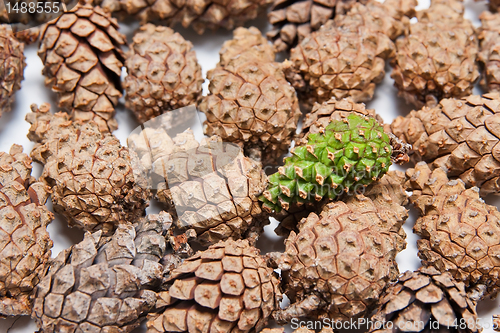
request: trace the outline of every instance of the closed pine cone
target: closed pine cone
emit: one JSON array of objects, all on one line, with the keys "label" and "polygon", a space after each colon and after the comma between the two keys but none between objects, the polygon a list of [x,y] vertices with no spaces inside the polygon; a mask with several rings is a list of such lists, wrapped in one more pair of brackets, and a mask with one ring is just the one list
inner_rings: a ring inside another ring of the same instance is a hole
[{"label": "closed pine cone", "polygon": [[263,257],[259,255],[259,250],[253,247],[245,240],[234,241],[229,240],[212,245],[208,250],[199,252],[185,261],[173,271],[167,283],[171,285],[167,291],[159,293],[159,299],[156,306],[161,312],[148,315],[147,333],[174,332],[260,332],[267,322],[272,312],[279,308],[279,303],[281,296],[279,289],[279,282],[272,268],[268,267]]},{"label": "closed pine cone", "polygon": [[142,1],[114,0],[93,0],[93,4],[101,6],[106,11],[112,13],[120,18],[124,18],[132,16],[140,20],[142,24],[150,22],[156,22],[168,26],[172,26],[179,23],[185,28],[193,28],[198,34],[202,34],[206,29],[215,30],[219,28],[223,28],[231,30],[249,20],[255,19],[260,11],[264,10],[268,6],[272,0],[233,0],[225,1],[209,0],[201,2],[195,1],[160,0]]},{"label": "closed pine cone", "polygon": [[465,283],[468,288],[485,287],[486,293],[496,292],[500,286],[500,228],[497,222],[500,218],[500,214],[496,207],[488,205],[480,198],[478,188],[466,189],[464,183],[460,180],[454,180],[450,181],[442,169],[431,170],[427,164],[420,162],[415,168],[407,170],[408,181],[407,186],[414,193],[410,199],[420,215],[416,222],[413,231],[422,238],[417,241],[418,253],[424,266],[432,266],[442,272],[450,272],[454,278]]},{"label": "closed pine cone", "polygon": [[200,110],[206,114],[207,118],[204,129],[206,135],[219,135],[224,141],[236,143],[244,148],[245,155],[261,161],[265,165],[277,163],[282,155],[287,152],[294,136],[301,113],[295,91],[286,80],[280,64],[275,62],[273,49],[256,28],[239,28],[234,31],[234,39],[225,43],[220,53],[220,62],[215,69],[209,71],[206,77],[210,80],[209,95],[203,98],[199,106]]},{"label": "closed pine cone", "polygon": [[156,292],[161,283],[163,268],[159,262],[166,250],[163,221],[155,215],[150,215],[135,221],[135,227],[129,223],[120,225],[112,237],[104,237],[101,231],[85,234],[83,241],[61,252],[53,261],[48,274],[37,287],[35,301],[32,315],[42,333],[63,332],[116,332],[125,333],[130,332],[137,327],[149,311],[153,309],[156,302]]},{"label": "closed pine cone", "polygon": [[393,63],[394,69],[391,75],[401,96],[408,102],[419,108],[426,104],[432,106],[438,103],[442,98],[463,97],[472,94],[472,89],[479,76],[478,68],[475,62],[478,54],[478,43],[474,28],[471,22],[463,17],[464,7],[460,0],[433,0],[429,9],[422,10],[417,13],[418,22],[410,26],[409,33],[402,39],[396,40],[396,57]]},{"label": "closed pine cone", "polygon": [[124,55],[121,49],[126,43],[125,36],[119,33],[117,21],[99,7],[95,7],[87,3],[80,3],[73,8],[45,26],[41,34],[41,41],[38,53],[44,65],[43,73],[46,77],[46,85],[50,86],[58,95],[59,107],[72,114],[72,120],[93,120],[98,124],[101,131],[106,132],[117,129],[117,123],[114,118],[115,108],[121,95],[121,88],[120,77],[124,59]]},{"label": "closed pine cone", "polygon": [[31,174],[31,158],[22,152],[22,147],[18,145],[13,145],[8,153],[0,152],[0,317],[7,316],[30,315],[32,303],[32,290],[44,276],[51,253],[52,242],[47,231],[47,225],[53,220],[53,215],[44,205],[48,195],[48,188],[43,184],[35,181]]},{"label": "closed pine cone", "polygon": [[[293,318],[303,317],[314,318],[330,318],[336,321],[359,317],[367,313],[374,305],[383,290],[399,274],[395,260],[396,254],[405,248],[404,233],[402,225],[408,216],[407,210],[401,205],[407,202],[406,194],[384,184],[380,187],[375,184],[372,189],[368,189],[367,196],[359,195],[349,197],[344,200],[327,204],[320,216],[313,212],[298,224],[299,233],[292,232],[285,242],[286,250],[284,255],[279,254],[276,260],[283,276],[285,287],[285,293],[291,300],[291,306],[277,312],[275,319],[280,323],[288,322]],[[402,177],[398,177],[400,182],[396,187],[401,188]]]},{"label": "closed pine cone", "polygon": [[263,226],[269,223],[268,216],[262,209],[258,197],[265,189],[267,178],[261,168],[261,164],[244,156],[239,148],[235,145],[223,143],[221,139],[214,136],[199,143],[195,138],[192,131],[188,130],[172,138],[163,130],[147,128],[140,133],[129,137],[129,147],[138,154],[144,167],[152,171],[150,175],[159,200],[167,205],[169,212],[178,218],[174,224],[182,231],[193,229],[197,234],[196,241],[207,246],[229,238],[249,238],[253,243],[263,231]]},{"label": "closed pine cone", "polygon": [[145,175],[134,154],[120,144],[119,140],[111,134],[102,134],[94,121],[84,123],[72,122],[66,113],[49,114],[49,104],[42,104],[38,110],[37,105],[32,105],[32,112],[25,117],[31,126],[28,136],[30,140],[36,143],[30,155],[36,161],[44,165],[41,179],[52,188],[52,199],[54,210],[68,218],[68,224],[88,231],[103,230],[105,234],[112,232],[117,224],[134,221],[143,214],[151,195],[147,186]]},{"label": "closed pine cone", "polygon": [[21,83],[24,78],[24,69],[26,65],[24,54],[24,45],[17,40],[9,27],[0,24],[0,117],[3,112],[9,112],[11,109],[14,102],[15,92],[21,88]]},{"label": "closed pine cone", "polygon": [[391,131],[399,138],[413,146],[412,160],[416,162],[421,160],[430,163],[431,168],[443,168],[450,178],[459,178],[464,181],[467,187],[478,186],[482,195],[500,194],[500,144],[498,144],[500,136],[500,130],[498,125],[500,109],[500,96],[497,92],[480,96],[475,95],[460,99],[444,99],[434,108],[425,107],[419,111],[412,111],[408,116],[396,118],[390,126]]},{"label": "closed pine cone", "polygon": [[[381,299],[377,310],[370,320],[373,324],[368,332],[373,333],[392,332],[396,333],[405,332],[416,332],[429,333],[434,332],[469,333],[481,331],[476,325],[477,321],[476,305],[468,296],[465,290],[463,282],[457,281],[448,273],[441,273],[433,268],[421,268],[414,272],[408,271],[401,275],[398,282],[388,288]],[[393,329],[384,329],[392,325]]]},{"label": "closed pine cone", "polygon": [[500,13],[494,14],[486,11],[482,13],[480,17],[482,25],[479,31],[480,51],[478,58],[478,61],[482,64],[484,71],[481,81],[481,84],[489,91],[495,91],[500,92]]},{"label": "closed pine cone", "polygon": [[196,103],[201,95],[203,81],[201,67],[198,63],[192,44],[170,28],[146,24],[134,35],[133,42],[125,63],[128,73],[124,82],[126,107],[133,111],[140,123],[147,121],[166,112]]}]

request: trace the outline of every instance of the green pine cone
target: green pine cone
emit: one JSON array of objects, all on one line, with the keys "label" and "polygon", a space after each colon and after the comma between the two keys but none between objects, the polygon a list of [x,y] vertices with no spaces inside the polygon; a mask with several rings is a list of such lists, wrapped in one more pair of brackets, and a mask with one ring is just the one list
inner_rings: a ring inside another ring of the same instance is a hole
[{"label": "green pine cone", "polygon": [[381,178],[388,170],[392,163],[391,158],[392,152],[391,139],[384,131],[382,126],[373,118],[365,117],[356,114],[352,114],[342,121],[333,121],[325,128],[323,133],[313,133],[308,136],[306,145],[296,147],[291,151],[292,156],[285,159],[285,165],[279,168],[277,172],[269,177],[269,184],[267,189],[260,198],[263,203],[263,208],[269,211],[279,212],[283,209],[287,210],[292,203],[300,204],[314,200],[318,201],[325,197],[334,198],[345,192],[356,191],[372,182]]}]

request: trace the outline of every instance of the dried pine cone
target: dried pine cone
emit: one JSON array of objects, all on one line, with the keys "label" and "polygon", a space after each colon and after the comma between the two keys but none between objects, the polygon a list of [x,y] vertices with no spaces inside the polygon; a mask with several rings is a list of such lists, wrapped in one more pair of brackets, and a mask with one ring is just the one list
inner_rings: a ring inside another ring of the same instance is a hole
[{"label": "dried pine cone", "polygon": [[279,63],[274,62],[274,53],[271,47],[257,29],[253,27],[249,29],[239,28],[234,31],[234,39],[225,43],[221,51],[220,62],[216,68],[208,72],[210,94],[202,99],[199,108],[207,117],[204,130],[207,135],[219,135],[224,141],[238,143],[244,150],[246,155],[260,161],[265,165],[277,163],[282,154],[288,151],[301,114],[295,92],[286,80],[283,72]]},{"label": "dried pine cone", "polygon": [[482,25],[479,32],[480,52],[478,56],[478,60],[484,68],[484,72],[480,83],[489,91],[495,91],[500,92],[500,13],[495,14],[488,12],[483,12],[480,17]]},{"label": "dried pine cone", "polygon": [[122,146],[117,138],[110,134],[101,134],[97,124],[91,120],[83,124],[70,121],[67,113],[49,114],[50,105],[44,104],[38,109],[36,105],[32,105],[32,112],[26,115],[26,119],[31,125],[28,138],[36,144],[31,153],[31,158],[44,165],[41,179],[52,188],[52,200],[55,211],[64,215],[68,220],[69,225],[78,227],[88,231],[102,230],[106,234],[112,232],[117,224],[134,221],[143,214],[150,198],[150,194],[142,167],[137,162],[134,153]]},{"label": "dried pine cone", "polygon": [[21,88],[21,82],[24,78],[24,69],[26,65],[24,54],[24,45],[17,40],[9,27],[0,24],[0,117],[3,112],[9,112],[14,102],[14,93]]},{"label": "dried pine cone", "polygon": [[177,268],[173,271],[167,283],[171,284],[167,292],[160,292],[157,306],[162,312],[148,315],[147,333],[172,332],[259,332],[266,324],[272,312],[279,308],[279,303],[281,296],[279,289],[279,282],[272,268],[268,267],[256,248],[250,246],[246,240],[233,241],[229,240],[216,244],[186,260]]},{"label": "dried pine cone", "polygon": [[462,282],[457,281],[448,273],[441,273],[433,268],[422,268],[414,272],[407,271],[400,276],[398,283],[388,288],[381,300],[378,309],[371,319],[370,333],[379,332],[392,332],[396,333],[405,332],[418,332],[425,333],[436,332],[467,333],[480,331],[477,325],[476,305],[467,295]]},{"label": "dried pine cone", "polygon": [[116,332],[125,333],[130,332],[139,325],[149,311],[153,309],[156,302],[156,291],[160,286],[163,268],[159,262],[166,250],[163,219],[156,215],[148,215],[148,217],[139,219],[135,227],[129,223],[119,225],[113,237],[103,237],[101,230],[92,234],[87,232],[83,241],[61,252],[51,265],[48,275],[41,281],[36,290],[36,298],[32,313],[42,333],[61,332]]},{"label": "dried pine cone", "polygon": [[368,313],[378,299],[382,291],[398,274],[395,258],[397,253],[404,249],[405,243],[402,225],[408,216],[407,210],[402,206],[407,200],[406,194],[399,190],[404,177],[396,174],[394,178],[399,178],[399,184],[393,187],[375,183],[374,186],[368,188],[366,195],[357,195],[349,197],[344,200],[327,204],[320,216],[313,213],[299,223],[297,235],[293,230],[285,242],[286,250],[284,255],[279,254],[275,260],[282,271],[285,287],[285,294],[291,299],[291,304],[288,308],[278,311],[275,317],[277,321],[283,323],[297,317],[320,318],[330,318],[335,321],[358,317]]},{"label": "dried pine cone", "polygon": [[390,130],[400,139],[412,145],[414,149],[412,158],[415,162],[421,160],[431,163],[430,168],[443,168],[451,179],[457,177],[464,181],[467,187],[474,186],[480,187],[481,195],[500,194],[500,144],[498,144],[500,136],[500,130],[498,125],[500,109],[500,96],[497,92],[480,96],[476,95],[461,99],[444,99],[434,108],[425,107],[419,111],[413,111],[408,116],[396,118],[390,126]]},{"label": "dried pine cone", "polygon": [[134,112],[138,120],[142,123],[166,112],[196,103],[201,96],[203,79],[200,66],[197,61],[195,52],[192,48],[191,42],[187,41],[178,33],[169,28],[146,24],[134,35],[133,42],[125,64],[128,74],[124,82],[124,86],[126,93],[126,107]]},{"label": "dried pine cone", "polygon": [[201,2],[195,1],[160,0],[142,1],[113,0],[93,0],[94,5],[99,5],[106,11],[112,13],[121,18],[132,16],[139,19],[143,25],[148,22],[157,22],[163,25],[172,26],[180,22],[184,28],[193,28],[198,34],[202,34],[206,29],[214,30],[218,28],[223,28],[231,30],[249,20],[255,19],[259,11],[263,10],[269,5],[272,0],[231,0],[225,1],[209,0]]},{"label": "dried pine cone", "polygon": [[73,8],[45,26],[41,34],[41,41],[38,53],[44,65],[43,73],[46,77],[46,85],[51,86],[53,91],[58,94],[59,107],[72,114],[72,120],[92,120],[96,122],[103,133],[117,129],[117,123],[114,118],[115,108],[121,95],[120,75],[123,65],[124,55],[120,48],[126,44],[125,37],[117,31],[119,24],[100,8],[87,4],[80,3]]},{"label": "dried pine cone", "polygon": [[262,211],[258,197],[265,188],[267,179],[261,168],[260,164],[245,157],[237,146],[224,143],[217,137],[206,138],[199,144],[190,129],[171,139],[164,130],[147,128],[140,133],[129,137],[129,147],[138,154],[145,168],[152,171],[153,188],[157,189],[157,196],[160,201],[167,204],[168,210],[171,214],[178,217],[175,224],[182,231],[192,229],[198,234],[196,241],[204,245],[210,245],[229,238],[249,238],[253,243],[263,231],[263,226],[269,222],[267,214]]},{"label": "dried pine cone", "polygon": [[46,228],[53,218],[53,215],[44,205],[48,195],[48,188],[31,177],[31,159],[22,152],[22,147],[18,145],[13,145],[8,153],[0,152],[0,317],[7,316],[29,315],[31,311],[33,289],[45,274],[47,265],[51,252],[52,242]]},{"label": "dried pine cone", "polygon": [[391,75],[401,96],[409,103],[413,104],[419,108],[426,104],[432,106],[438,103],[442,98],[457,97],[463,97],[471,94],[473,86],[479,77],[478,67],[475,62],[478,54],[478,43],[474,28],[471,22],[463,17],[464,8],[461,1],[453,0],[433,0],[429,9],[417,12],[418,23],[410,25],[409,33],[404,38],[396,41],[396,57],[393,63],[394,69]]},{"label": "dried pine cone", "polygon": [[496,292],[500,286],[500,227],[498,223],[500,215],[496,207],[485,204],[479,195],[479,189],[475,187],[466,190],[463,182],[459,180],[450,181],[442,169],[431,170],[427,164],[420,162],[415,168],[407,170],[407,176],[409,180],[407,186],[413,193],[410,199],[420,215],[415,224],[413,231],[422,238],[417,243],[420,257],[424,266],[432,266],[442,272],[450,272],[454,278],[460,281],[464,281],[467,287],[472,288],[479,286],[484,286],[487,293]]}]

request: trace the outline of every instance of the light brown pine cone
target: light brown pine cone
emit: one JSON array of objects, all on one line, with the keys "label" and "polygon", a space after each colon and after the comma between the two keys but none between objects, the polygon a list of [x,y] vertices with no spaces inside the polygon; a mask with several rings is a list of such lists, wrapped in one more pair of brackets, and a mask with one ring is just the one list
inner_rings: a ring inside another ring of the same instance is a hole
[{"label": "light brown pine cone", "polygon": [[9,112],[11,109],[14,102],[15,92],[21,88],[21,83],[24,78],[24,69],[26,65],[24,53],[24,46],[14,35],[10,27],[2,25],[0,25],[0,117],[3,112]]},{"label": "light brown pine cone", "polygon": [[478,61],[482,64],[484,71],[481,81],[482,86],[489,91],[493,91],[500,92],[500,13],[493,14],[485,11],[480,15],[481,22],[481,26],[479,30],[480,52],[478,56]]}]

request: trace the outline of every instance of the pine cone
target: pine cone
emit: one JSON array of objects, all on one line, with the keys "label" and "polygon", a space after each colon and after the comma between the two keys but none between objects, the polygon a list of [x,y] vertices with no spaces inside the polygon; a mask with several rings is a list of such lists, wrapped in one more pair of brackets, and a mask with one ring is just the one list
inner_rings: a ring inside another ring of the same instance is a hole
[{"label": "pine cone", "polygon": [[142,166],[138,165],[134,153],[122,146],[117,138],[110,134],[101,134],[97,124],[92,121],[82,124],[78,122],[71,122],[67,113],[49,114],[50,105],[42,104],[39,110],[36,105],[32,105],[32,112],[25,117],[31,126],[28,136],[30,140],[36,143],[30,155],[36,161],[44,165],[41,179],[52,188],[52,199],[54,210],[68,218],[68,224],[88,231],[103,230],[104,234],[111,233],[117,224],[133,221],[143,215],[150,199],[150,193]]},{"label": "pine cone", "polygon": [[62,332],[130,332],[139,325],[149,311],[153,309],[156,302],[156,291],[160,286],[163,267],[159,262],[166,249],[162,219],[155,215],[137,220],[135,228],[131,223],[119,225],[113,237],[103,237],[102,232],[86,233],[83,241],[60,253],[51,265],[48,275],[41,281],[36,290],[36,298],[32,315],[35,319],[41,333]]},{"label": "pine cone", "polygon": [[121,47],[126,44],[125,37],[117,31],[119,24],[100,8],[87,4],[80,3],[72,9],[65,13],[56,20],[49,22],[44,28],[41,34],[41,41],[38,53],[44,65],[43,73],[46,77],[46,85],[50,86],[58,95],[59,107],[72,114],[72,120],[93,120],[98,124],[101,131],[106,132],[117,129],[117,123],[114,118],[115,108],[121,95],[121,89],[120,78],[123,65],[124,57]]},{"label": "pine cone", "polygon": [[479,76],[478,68],[475,63],[478,52],[478,43],[474,28],[471,22],[463,17],[464,8],[460,0],[433,0],[429,9],[424,10],[417,13],[418,23],[410,25],[409,32],[405,38],[396,41],[396,57],[393,63],[394,69],[391,75],[400,94],[406,101],[420,108],[426,104],[430,106],[436,105],[442,98],[457,97],[463,97],[472,94],[472,89]]},{"label": "pine cone", "polygon": [[409,179],[407,187],[414,192],[410,199],[418,211],[420,216],[416,222],[413,231],[422,238],[417,243],[420,257],[424,266],[432,266],[442,272],[450,272],[454,278],[460,281],[464,281],[467,287],[473,288],[481,284],[487,288],[487,293],[496,292],[500,286],[500,248],[499,244],[500,236],[500,228],[497,222],[500,218],[500,214],[496,207],[485,204],[479,195],[479,191],[476,187],[466,190],[463,182],[459,180],[450,181],[442,169],[431,170],[427,164],[420,162],[415,168],[407,170],[407,175]]},{"label": "pine cone", "polygon": [[480,52],[478,56],[478,61],[483,65],[484,71],[480,84],[489,91],[493,91],[500,92],[500,13],[495,14],[488,12],[483,12],[480,17],[482,25],[479,31],[478,37],[480,42]]},{"label": "pine cone", "polygon": [[0,117],[3,112],[9,112],[11,109],[14,102],[15,94],[21,87],[21,82],[24,78],[23,72],[26,65],[24,54],[24,45],[17,40],[9,27],[0,24]]},{"label": "pine cone", "polygon": [[0,317],[7,316],[29,315],[31,311],[33,289],[45,274],[47,263],[51,254],[50,250],[53,244],[46,229],[48,224],[52,221],[53,215],[44,205],[48,195],[48,188],[31,177],[31,159],[22,152],[22,147],[18,145],[13,145],[8,154],[0,151]]},{"label": "pine cone", "polygon": [[246,240],[240,241],[227,240],[220,242],[184,261],[178,268],[173,271],[168,283],[172,283],[168,291],[160,293],[160,299],[157,303],[157,308],[165,307],[161,313],[153,313],[149,315],[147,325],[148,333],[171,332],[259,332],[266,324],[272,312],[279,308],[279,303],[281,296],[279,289],[279,282],[272,268],[268,267],[256,248],[250,246]]},{"label": "pine cone", "polygon": [[272,0],[231,0],[225,1],[209,0],[201,2],[195,1],[160,0],[142,1],[113,0],[93,0],[94,5],[99,5],[106,11],[112,13],[122,19],[132,16],[140,20],[142,25],[151,22],[156,22],[168,26],[172,26],[180,22],[184,28],[192,28],[199,34],[203,34],[206,29],[215,30],[219,28],[223,28],[231,30],[249,20],[255,19],[258,13],[266,8]]},{"label": "pine cone", "polygon": [[[384,194],[373,192],[375,200],[363,195],[350,196],[343,201],[332,202],[327,205],[320,216],[312,213],[298,225],[299,233],[292,232],[285,242],[286,248],[285,254],[278,261],[278,265],[281,270],[285,285],[285,293],[291,301],[291,305],[286,309],[278,311],[275,318],[280,323],[289,322],[292,318],[305,317],[316,319],[327,318],[337,321],[360,317],[368,312],[378,299],[383,289],[399,274],[395,260],[396,254],[405,247],[404,234],[402,225],[408,216],[406,209],[390,195],[390,191]],[[406,196],[398,198],[406,202]]]},{"label": "pine cone", "polygon": [[237,143],[244,148],[245,155],[261,161],[264,165],[276,164],[281,156],[288,151],[301,114],[295,92],[286,80],[283,72],[279,63],[274,62],[274,53],[267,41],[256,28],[247,29],[241,28],[234,30],[234,39],[225,43],[221,51],[220,63],[216,68],[208,72],[210,94],[202,99],[199,108],[207,117],[204,130],[207,135],[219,135],[224,141]]},{"label": "pine cone", "polygon": [[129,73],[124,82],[124,86],[126,93],[126,107],[134,112],[138,120],[142,123],[166,112],[196,103],[201,96],[203,79],[200,66],[197,61],[195,52],[192,48],[191,42],[185,40],[179,33],[175,33],[172,29],[160,26],[157,27],[151,24],[146,24],[134,35],[133,42],[125,64]]},{"label": "pine cone", "polygon": [[476,325],[478,320],[476,310],[476,305],[466,294],[463,283],[457,281],[448,273],[442,273],[432,268],[422,268],[414,272],[407,271],[400,276],[398,283],[388,288],[381,300],[378,309],[371,319],[372,324],[369,332],[392,332],[396,333],[405,332],[418,332],[425,333],[436,332],[467,333],[480,331]]},{"label": "pine cone", "polygon": [[481,96],[476,95],[461,99],[444,99],[434,108],[425,107],[419,111],[413,111],[408,116],[396,118],[390,126],[393,133],[402,140],[413,146],[413,161],[425,161],[431,163],[430,168],[443,168],[447,173],[448,177],[462,179],[467,187],[476,186],[480,187],[482,196],[493,193],[500,194],[500,154],[498,153],[500,132],[497,128],[498,117],[495,113],[500,113],[500,96],[497,92]]},{"label": "pine cone", "polygon": [[264,190],[267,179],[259,163],[246,158],[237,146],[223,143],[220,138],[214,137],[197,142],[191,130],[178,134],[172,140],[164,130],[147,128],[137,135],[129,136],[129,146],[141,157],[141,162],[145,168],[152,171],[153,188],[157,189],[157,196],[160,201],[166,204],[170,213],[178,218],[174,224],[182,231],[194,229],[198,236],[195,241],[207,246],[229,238],[249,238],[253,243],[263,231],[263,226],[269,223],[267,214],[262,211],[258,197]]}]

